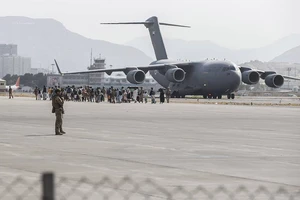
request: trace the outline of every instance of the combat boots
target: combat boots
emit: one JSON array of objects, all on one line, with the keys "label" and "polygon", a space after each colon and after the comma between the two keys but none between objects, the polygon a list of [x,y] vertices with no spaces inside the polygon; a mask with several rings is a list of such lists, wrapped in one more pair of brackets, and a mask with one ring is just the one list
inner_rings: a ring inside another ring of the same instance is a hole
[{"label": "combat boots", "polygon": [[60,133],[62,134],[66,134],[66,132],[62,130],[62,125],[60,128]]}]

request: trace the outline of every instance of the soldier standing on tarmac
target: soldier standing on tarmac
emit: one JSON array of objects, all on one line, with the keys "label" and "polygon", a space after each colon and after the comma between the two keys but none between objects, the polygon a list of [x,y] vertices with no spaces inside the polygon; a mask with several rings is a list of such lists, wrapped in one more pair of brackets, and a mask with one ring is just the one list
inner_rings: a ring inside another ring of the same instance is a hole
[{"label": "soldier standing on tarmac", "polygon": [[8,89],[9,95],[9,99],[13,98],[13,95],[11,86],[9,86],[9,91]]},{"label": "soldier standing on tarmac", "polygon": [[61,91],[60,89],[56,89],[55,92],[55,96],[53,96],[52,101],[52,113],[55,113],[56,117],[55,126],[55,135],[62,135],[66,133],[62,129],[62,116],[64,113],[64,107],[63,109],[64,100],[61,95]]}]

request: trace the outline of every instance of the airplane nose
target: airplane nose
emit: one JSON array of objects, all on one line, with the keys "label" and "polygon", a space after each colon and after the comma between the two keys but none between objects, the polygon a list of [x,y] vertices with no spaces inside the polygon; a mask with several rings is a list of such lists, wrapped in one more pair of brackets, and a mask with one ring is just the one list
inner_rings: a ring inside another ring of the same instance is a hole
[{"label": "airplane nose", "polygon": [[234,90],[238,89],[239,85],[240,87],[241,81],[241,73],[238,71],[232,71],[231,74],[231,86],[234,88],[236,89]]}]

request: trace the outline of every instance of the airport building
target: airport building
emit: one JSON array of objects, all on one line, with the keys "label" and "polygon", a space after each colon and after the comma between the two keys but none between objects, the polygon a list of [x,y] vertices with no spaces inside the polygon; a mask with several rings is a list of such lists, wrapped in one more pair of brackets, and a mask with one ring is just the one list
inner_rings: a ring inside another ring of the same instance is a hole
[{"label": "airport building", "polygon": [[0,77],[3,77],[8,74],[15,75],[23,75],[26,73],[30,73],[31,67],[31,58],[19,56],[17,54],[17,45],[6,45],[0,44]]},{"label": "airport building", "polygon": [[[71,74],[60,76],[61,75],[49,74],[47,77],[47,86],[50,87],[58,86],[62,87],[73,86],[78,87],[85,86],[89,86],[94,88],[99,87],[109,87],[113,86],[114,88],[129,87],[140,87],[149,88],[153,87],[155,88],[159,87],[156,81],[150,76],[146,78],[143,84],[135,85],[137,84],[132,84],[128,82],[126,77],[122,72],[114,76],[109,76],[104,73],[94,73],[92,74]],[[105,69],[106,64],[105,62],[105,58],[101,58],[101,54],[98,58],[94,59],[94,63],[87,68],[88,70]]]},{"label": "airport building", "polygon": [[[119,76],[103,76],[105,77],[96,82],[95,78],[93,84],[89,84],[89,78],[88,74],[68,75],[60,76],[62,75],[53,74],[49,74],[47,77],[47,87],[53,87],[57,86],[62,87],[73,86],[78,87],[85,86],[89,86],[94,88],[101,87],[109,87],[113,86],[114,88],[118,88],[125,87],[123,88],[132,87],[142,87],[150,89],[152,87],[156,89],[157,87],[157,89],[161,87],[152,77],[146,77],[146,78],[143,84],[132,84],[128,82],[126,76],[122,75],[123,76],[117,75]],[[94,74],[89,74],[92,75]]]},{"label": "airport building", "polygon": [[6,90],[6,81],[2,79],[0,79],[0,93],[7,91]]}]

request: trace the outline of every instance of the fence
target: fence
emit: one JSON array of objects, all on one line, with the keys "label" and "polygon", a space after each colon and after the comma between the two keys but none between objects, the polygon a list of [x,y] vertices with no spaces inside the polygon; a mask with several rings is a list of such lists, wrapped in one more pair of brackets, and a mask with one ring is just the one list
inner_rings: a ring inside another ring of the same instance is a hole
[{"label": "fence", "polygon": [[102,178],[99,182],[93,182],[85,178],[78,180],[71,180],[67,178],[55,178],[53,173],[43,173],[41,179],[42,180],[29,181],[19,177],[9,183],[0,179],[0,199],[18,199],[16,200],[32,199],[53,200],[58,199],[67,200],[72,199],[84,200],[103,199],[107,200],[112,199],[124,199],[128,200],[139,199],[165,199],[169,200],[178,199],[185,199],[189,200],[194,199],[210,199],[234,200],[253,199],[268,199],[272,200],[279,199],[300,200],[300,188],[294,188],[293,191],[280,187],[272,191],[265,187],[260,186],[253,190],[248,190],[245,186],[240,186],[235,189],[230,189],[222,186],[209,190],[202,186],[198,186],[191,189],[181,186],[177,186],[170,189],[161,186],[150,179],[146,179],[145,181],[137,182],[128,177],[124,177],[120,181],[116,182],[107,177]]}]

